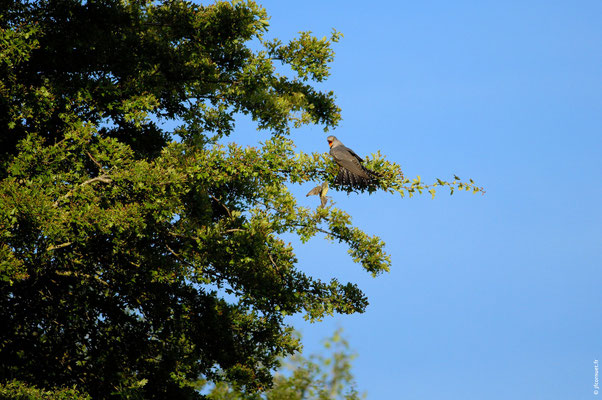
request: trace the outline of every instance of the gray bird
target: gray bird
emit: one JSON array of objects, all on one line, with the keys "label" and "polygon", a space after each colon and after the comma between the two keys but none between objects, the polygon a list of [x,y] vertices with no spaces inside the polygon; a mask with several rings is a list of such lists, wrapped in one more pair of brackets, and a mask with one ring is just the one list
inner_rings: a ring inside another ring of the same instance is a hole
[{"label": "gray bird", "polygon": [[317,186],[307,193],[306,197],[310,196],[311,195],[319,195],[321,202],[320,208],[324,208],[329,197],[327,196],[326,195],[329,189],[328,182],[325,182],[321,185]]},{"label": "gray bird", "polygon": [[354,188],[365,188],[376,179],[378,175],[374,172],[366,168],[362,165],[363,159],[352,150],[343,145],[343,143],[334,136],[328,136],[327,140],[330,147],[330,154],[339,166],[339,172],[335,180],[337,184],[349,185]]}]

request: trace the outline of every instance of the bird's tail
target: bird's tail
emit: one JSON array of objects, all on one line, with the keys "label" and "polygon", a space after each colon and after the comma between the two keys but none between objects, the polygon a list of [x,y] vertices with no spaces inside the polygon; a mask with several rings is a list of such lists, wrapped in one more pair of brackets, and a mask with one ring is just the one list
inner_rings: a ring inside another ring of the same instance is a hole
[{"label": "bird's tail", "polygon": [[354,188],[366,188],[372,184],[378,182],[380,176],[373,171],[367,169],[363,169],[367,172],[367,177],[357,175],[344,168],[340,168],[337,176],[335,179],[335,184],[341,185],[350,186]]}]

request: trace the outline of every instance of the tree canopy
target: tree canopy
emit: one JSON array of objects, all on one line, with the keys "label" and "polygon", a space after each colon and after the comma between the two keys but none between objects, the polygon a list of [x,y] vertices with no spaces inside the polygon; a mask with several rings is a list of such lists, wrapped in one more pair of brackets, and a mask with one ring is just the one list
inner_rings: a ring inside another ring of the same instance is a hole
[{"label": "tree canopy", "polygon": [[[299,270],[293,248],[281,236],[292,233],[304,240],[319,235],[347,246],[352,259],[374,276],[389,270],[390,260],[379,237],[369,236],[353,225],[349,214],[331,205],[313,210],[299,205],[289,190],[291,184],[327,181],[335,190],[354,190],[334,183],[337,168],[327,154],[297,152],[289,131],[304,124],[317,124],[332,130],[341,119],[334,93],[317,90],[314,83],[326,80],[334,54],[332,46],[342,36],[337,32],[320,39],[305,31],[288,43],[266,38],[270,20],[265,10],[253,1],[216,2],[207,6],[181,1],[113,0],[25,0],[6,3],[0,9],[0,312],[0,382],[16,380],[44,388],[77,386],[94,398],[127,397],[196,399],[203,381],[228,381],[248,394],[269,387],[280,356],[296,352],[300,345],[283,317],[300,312],[313,321],[335,313],[362,313],[369,302],[356,284],[314,279]],[[364,192],[385,191],[405,196],[439,187],[483,191],[471,182],[439,180],[431,185],[405,178],[400,166],[375,153],[365,164],[381,176]],[[271,137],[258,145],[244,147],[228,140],[239,114],[247,114]],[[280,73],[279,63],[289,66],[289,74]]]}]

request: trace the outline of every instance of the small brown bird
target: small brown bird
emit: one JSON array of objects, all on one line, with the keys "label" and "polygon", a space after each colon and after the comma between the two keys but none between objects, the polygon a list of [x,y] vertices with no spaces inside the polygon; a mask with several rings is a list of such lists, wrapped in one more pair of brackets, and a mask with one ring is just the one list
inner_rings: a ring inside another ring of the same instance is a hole
[{"label": "small brown bird", "polygon": [[319,195],[321,201],[321,205],[318,207],[323,208],[326,204],[329,197],[325,195],[328,191],[329,187],[327,182],[325,182],[321,185],[317,186],[307,193],[306,197],[310,196],[311,195]]},{"label": "small brown bird", "polygon": [[365,188],[379,176],[374,172],[366,168],[362,165],[363,159],[357,155],[354,151],[343,145],[343,143],[334,136],[328,136],[327,140],[330,147],[330,154],[339,166],[339,172],[335,180],[337,184],[349,185],[354,188]]}]

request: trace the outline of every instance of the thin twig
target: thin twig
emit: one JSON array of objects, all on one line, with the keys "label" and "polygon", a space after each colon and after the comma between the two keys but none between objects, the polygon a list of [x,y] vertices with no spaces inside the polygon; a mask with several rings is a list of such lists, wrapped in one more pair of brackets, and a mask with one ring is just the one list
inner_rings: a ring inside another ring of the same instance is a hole
[{"label": "thin twig", "polygon": [[170,253],[176,257],[179,260],[187,264],[193,266],[189,262],[181,258],[179,254],[174,251],[170,246],[166,244],[166,247]]},{"label": "thin twig", "polygon": [[212,198],[225,209],[229,217],[232,218],[232,215],[230,210],[218,199],[214,196],[210,194],[211,198]]},{"label": "thin twig", "polygon": [[87,185],[96,182],[108,183],[106,184],[112,183],[112,179],[106,174],[104,174],[97,177],[93,178],[92,178],[78,185],[61,197],[54,202],[54,206],[57,207],[60,201],[66,199],[71,196],[76,188],[79,187]]},{"label": "thin twig", "polygon": [[273,259],[270,252],[268,251],[267,253],[270,260],[276,271],[280,276],[282,279],[283,277],[279,267],[277,265]]},{"label": "thin twig", "polygon": [[89,279],[93,279],[104,285],[108,287],[110,287],[109,283],[101,279],[97,276],[92,276],[87,274],[79,273],[71,271],[61,271],[55,270],[55,274],[62,276],[68,276],[81,277]]},{"label": "thin twig", "polygon": [[215,279],[224,279],[224,278],[220,276],[220,274],[216,272],[212,272],[204,268],[200,268],[196,266],[192,263],[186,260],[176,252],[168,245],[166,243],[166,247],[169,252],[178,260],[183,263],[195,269],[196,270],[200,270],[202,273],[210,275]]},{"label": "thin twig", "polygon": [[73,243],[71,242],[67,242],[57,245],[53,245],[49,246],[46,250],[48,252],[62,248],[69,246]]},{"label": "thin twig", "polygon": [[107,184],[112,182],[112,180],[108,175],[104,174],[103,175],[93,178],[90,179],[82,183],[80,186],[86,185],[94,182],[99,181]]},{"label": "thin twig", "polygon": [[94,163],[99,169],[99,170],[103,171],[104,170],[102,165],[89,153],[91,152],[86,151],[86,152],[88,156]]}]

